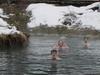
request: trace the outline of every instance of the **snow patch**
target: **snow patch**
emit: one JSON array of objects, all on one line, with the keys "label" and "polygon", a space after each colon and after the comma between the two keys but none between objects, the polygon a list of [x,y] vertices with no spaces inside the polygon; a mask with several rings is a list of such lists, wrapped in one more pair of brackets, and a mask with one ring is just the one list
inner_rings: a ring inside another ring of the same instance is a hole
[{"label": "snow patch", "polygon": [[2,19],[1,17],[0,20],[0,34],[10,34],[19,33],[21,32],[17,30],[15,26],[10,26],[5,20],[4,22],[3,18],[9,18],[8,17],[7,15],[4,15],[3,9],[0,8],[0,16],[3,17]]}]

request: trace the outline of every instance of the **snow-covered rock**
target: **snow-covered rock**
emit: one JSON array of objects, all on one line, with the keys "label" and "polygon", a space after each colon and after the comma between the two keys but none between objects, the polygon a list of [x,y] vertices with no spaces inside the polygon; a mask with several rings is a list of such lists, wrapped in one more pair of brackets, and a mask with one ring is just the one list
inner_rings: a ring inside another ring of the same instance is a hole
[{"label": "snow-covered rock", "polygon": [[92,5],[78,7],[72,6],[73,5],[67,6],[54,6],[56,5],[42,3],[32,4],[29,5],[26,10],[27,12],[31,12],[31,15],[30,22],[28,22],[28,27],[30,28],[41,25],[46,25],[50,26],[63,25],[62,21],[63,22],[65,19],[63,18],[67,16],[64,15],[72,13],[76,15],[77,15],[77,21],[75,18],[75,21],[73,25],[74,25],[81,21],[81,24],[85,26],[85,25],[89,25],[95,27],[96,29],[100,29],[100,24],[99,26],[100,22],[100,12],[92,10],[92,8],[99,7],[100,7],[100,2],[98,2],[91,4]]}]

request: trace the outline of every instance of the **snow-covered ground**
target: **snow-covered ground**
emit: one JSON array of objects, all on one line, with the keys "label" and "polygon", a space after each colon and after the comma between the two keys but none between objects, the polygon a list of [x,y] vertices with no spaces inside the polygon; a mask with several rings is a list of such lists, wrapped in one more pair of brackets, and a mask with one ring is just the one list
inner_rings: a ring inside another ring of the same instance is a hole
[{"label": "snow-covered ground", "polygon": [[0,8],[0,34],[8,34],[19,33],[21,32],[17,30],[15,26],[10,26],[7,22],[2,19],[5,18],[9,18],[8,15],[4,15],[3,9]]},{"label": "snow-covered ground", "polygon": [[[99,12],[96,10],[92,10],[92,8],[97,7],[99,7],[100,6],[100,2],[97,2],[92,4],[91,5],[78,7],[72,6],[73,5],[67,6],[57,6],[50,4],[40,3],[34,4],[30,4],[26,9],[26,11],[31,13],[31,14],[30,22],[28,22],[28,27],[30,28],[41,25],[46,25],[50,26],[63,25],[63,24],[62,22],[68,19],[66,19],[67,18],[69,17],[67,16],[64,15],[70,14],[70,13],[75,15],[77,18],[73,23],[72,21],[72,25],[74,25],[78,23],[79,22],[81,22],[82,27],[83,26],[87,26],[85,25],[92,27],[90,26],[96,27],[94,28],[100,30],[100,12]],[[71,18],[71,17],[69,18],[73,20],[75,20]],[[64,18],[65,16],[65,19]]]}]

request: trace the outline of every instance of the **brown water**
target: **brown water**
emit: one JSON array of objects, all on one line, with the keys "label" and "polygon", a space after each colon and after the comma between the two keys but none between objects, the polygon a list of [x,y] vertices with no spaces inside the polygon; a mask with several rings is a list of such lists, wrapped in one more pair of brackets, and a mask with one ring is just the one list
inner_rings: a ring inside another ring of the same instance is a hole
[{"label": "brown water", "polygon": [[56,61],[52,61],[49,56],[50,56],[50,49],[51,51],[53,44],[60,38],[58,37],[37,37],[31,36],[30,38],[30,42],[28,47],[20,50],[21,49],[5,50],[0,50],[0,75],[100,75],[100,40],[91,40],[90,43],[91,44],[89,49],[83,49],[82,46],[82,38],[67,38],[66,40],[70,47],[70,50],[66,52],[63,56],[62,54],[61,60]]}]

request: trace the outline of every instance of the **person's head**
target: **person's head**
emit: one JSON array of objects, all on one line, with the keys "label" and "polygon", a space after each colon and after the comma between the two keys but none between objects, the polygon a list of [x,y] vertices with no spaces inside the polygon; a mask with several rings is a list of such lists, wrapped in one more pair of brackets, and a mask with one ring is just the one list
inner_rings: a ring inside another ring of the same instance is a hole
[{"label": "person's head", "polygon": [[51,50],[51,53],[52,59],[56,59],[57,55],[57,50]]},{"label": "person's head", "polygon": [[61,40],[58,41],[58,46],[63,46],[64,42]]}]

